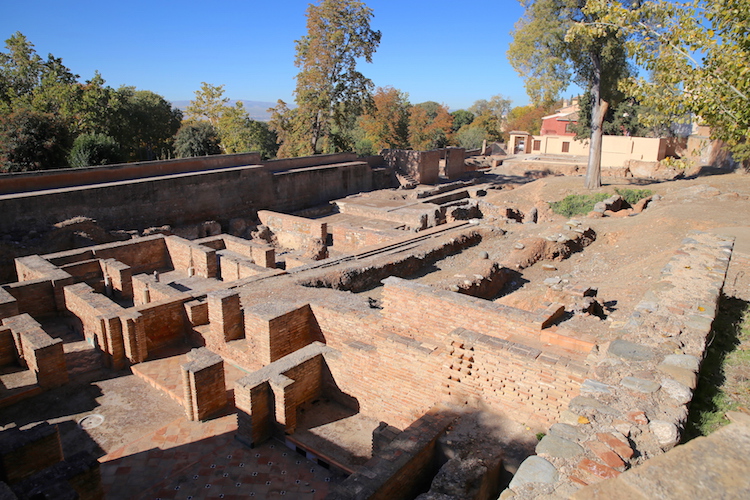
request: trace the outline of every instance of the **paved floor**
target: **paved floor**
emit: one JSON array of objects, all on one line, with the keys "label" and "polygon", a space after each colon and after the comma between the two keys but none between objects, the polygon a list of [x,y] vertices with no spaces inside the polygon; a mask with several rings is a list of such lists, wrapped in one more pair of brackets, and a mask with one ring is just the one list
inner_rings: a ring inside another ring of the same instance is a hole
[{"label": "paved floor", "polygon": [[100,458],[103,485],[108,499],[158,499],[269,498],[286,497],[296,499],[317,499],[325,497],[331,487],[344,479],[296,453],[277,441],[271,441],[253,449],[246,447],[234,439],[236,427],[236,414],[229,414],[207,422],[197,423],[181,418],[159,430]]},{"label": "paved floor", "polygon": [[[341,475],[326,469],[274,440],[251,450],[234,439],[237,427],[236,409],[230,404],[224,414],[204,422],[194,422],[181,417],[163,427],[109,453],[100,458],[103,485],[108,499],[155,499],[274,498],[313,499],[324,498],[331,487],[344,479]],[[185,362],[185,354],[176,354],[133,366],[133,372],[152,386],[169,394],[173,400],[182,403],[180,365]],[[229,401],[233,401],[231,390],[235,380],[246,373],[225,362],[225,370]]]}]

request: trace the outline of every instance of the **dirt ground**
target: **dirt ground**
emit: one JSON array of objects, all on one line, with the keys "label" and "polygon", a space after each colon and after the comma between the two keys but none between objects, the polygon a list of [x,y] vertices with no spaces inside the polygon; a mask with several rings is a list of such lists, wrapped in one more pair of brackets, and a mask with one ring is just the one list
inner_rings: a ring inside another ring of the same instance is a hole
[{"label": "dirt ground", "polygon": [[[538,296],[545,292],[544,277],[557,276],[598,288],[600,301],[612,304],[614,309],[608,319],[613,327],[619,326],[658,275],[660,270],[690,231],[704,231],[736,237],[735,252],[750,253],[750,175],[742,173],[728,173],[675,181],[632,184],[625,179],[604,179],[604,186],[596,191],[614,194],[614,187],[648,189],[661,196],[661,200],[653,202],[643,213],[631,217],[576,218],[596,231],[596,241],[579,253],[564,261],[554,263],[556,270],[546,270],[538,265],[528,268],[522,273],[528,284],[501,300],[511,305],[523,306],[529,296]],[[486,200],[494,204],[514,206],[525,212],[533,206],[539,207],[540,225],[508,225],[509,235],[523,236],[548,233],[566,222],[567,218],[551,213],[547,203],[560,200],[570,194],[585,194],[581,177],[547,177],[511,190],[489,190]]]}]

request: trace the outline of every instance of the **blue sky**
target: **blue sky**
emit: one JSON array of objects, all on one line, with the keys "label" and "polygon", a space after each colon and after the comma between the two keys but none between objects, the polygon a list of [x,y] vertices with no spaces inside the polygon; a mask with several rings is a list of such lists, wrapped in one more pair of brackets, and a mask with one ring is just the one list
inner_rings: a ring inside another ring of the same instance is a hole
[{"label": "blue sky", "polygon": [[[159,93],[169,100],[190,100],[203,81],[216,85],[225,84],[225,96],[235,99],[275,102],[278,98],[293,103],[295,40],[305,34],[305,10],[310,2],[294,0],[260,0],[200,2],[186,0],[181,2],[132,0],[117,2],[83,0],[75,1],[8,1],[3,6],[0,18],[0,35],[3,41],[18,30],[27,36],[42,57],[51,52],[83,80],[90,79],[98,69],[110,86],[130,85]],[[361,63],[360,70],[378,86],[393,86],[409,94],[412,104],[430,100],[444,103],[454,110],[470,106],[474,101],[501,94],[520,106],[529,103],[522,82],[508,62],[506,55],[513,26],[523,12],[517,0],[404,0],[369,0],[365,2],[375,13],[370,26],[382,32],[382,39],[372,64]]]}]

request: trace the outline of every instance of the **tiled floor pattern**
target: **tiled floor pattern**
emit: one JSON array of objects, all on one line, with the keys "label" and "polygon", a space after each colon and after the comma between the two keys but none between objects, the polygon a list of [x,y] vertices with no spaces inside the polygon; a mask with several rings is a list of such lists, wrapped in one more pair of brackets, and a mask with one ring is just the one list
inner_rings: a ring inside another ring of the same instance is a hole
[{"label": "tiled floor pattern", "polygon": [[270,498],[313,499],[324,498],[330,487],[343,479],[276,441],[271,441],[251,450],[234,439],[236,428],[236,413],[202,423],[194,422],[181,418],[151,434],[100,458],[103,485],[108,499],[200,499]]}]

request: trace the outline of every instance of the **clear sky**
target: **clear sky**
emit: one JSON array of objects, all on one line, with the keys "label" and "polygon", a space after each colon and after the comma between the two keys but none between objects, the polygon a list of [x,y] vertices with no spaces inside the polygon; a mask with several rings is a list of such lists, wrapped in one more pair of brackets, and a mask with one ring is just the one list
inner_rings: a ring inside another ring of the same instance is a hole
[{"label": "clear sky", "polygon": [[[305,10],[310,2],[301,0],[192,1],[128,0],[119,2],[83,0],[69,1],[5,0],[0,17],[0,35],[3,41],[19,30],[29,39],[43,58],[52,53],[83,80],[90,79],[97,69],[111,87],[129,85],[159,93],[171,101],[190,100],[203,81],[216,85],[224,84],[226,98],[274,102],[279,98],[293,104],[295,40],[305,34]],[[501,94],[518,106],[529,103],[522,82],[509,64],[506,55],[513,26],[523,12],[517,0],[369,0],[365,2],[374,12],[371,27],[382,32],[382,39],[372,64],[361,63],[360,70],[378,86],[392,86],[408,93],[412,104],[430,100],[446,104],[452,110],[469,107],[475,100]]]}]

